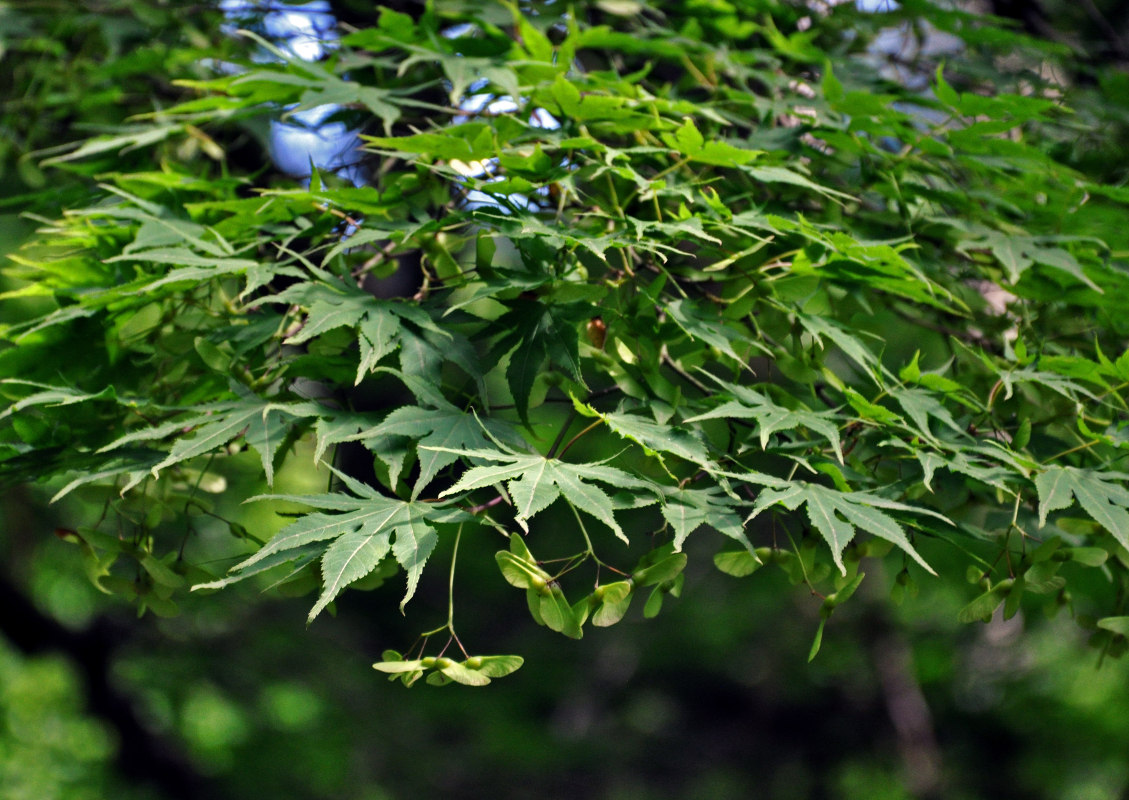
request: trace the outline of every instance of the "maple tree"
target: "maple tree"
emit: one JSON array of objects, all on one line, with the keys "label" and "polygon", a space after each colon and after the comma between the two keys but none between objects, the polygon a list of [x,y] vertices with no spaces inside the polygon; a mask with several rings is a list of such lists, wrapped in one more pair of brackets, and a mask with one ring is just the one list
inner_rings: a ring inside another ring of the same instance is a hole
[{"label": "maple tree", "polygon": [[[909,1],[878,19],[841,6],[820,11],[785,3],[644,6],[608,1],[564,15],[547,8],[432,3],[413,16],[385,7],[372,26],[345,33],[321,61],[307,61],[250,31],[228,41],[224,62],[183,59],[173,101],[50,155],[40,166],[69,176],[69,209],[39,208],[41,228],[4,269],[20,312],[1,332],[0,476],[46,483],[57,500],[76,495],[103,511],[64,535],[81,548],[92,581],[158,614],[174,614],[183,591],[215,590],[248,578],[317,593],[310,620],[353,587],[403,580],[405,610],[440,540],[451,541],[449,618],[417,643],[393,641],[376,667],[405,682],[484,684],[521,666],[520,656],[474,656],[492,643],[459,641],[456,556],[497,559],[498,579],[524,591],[532,620],[570,637],[620,621],[636,602],[650,618],[682,590],[686,539],[720,533],[717,569],[743,578],[772,563],[813,594],[823,621],[884,563],[896,603],[927,579],[972,583],[962,619],[972,622],[1043,605],[1074,616],[1105,655],[1122,655],[1129,635],[1129,475],[1122,472],[1129,377],[1124,169],[1094,154],[1116,152],[1129,117],[1129,78],[1112,69],[1092,84],[1052,80],[1046,65],[1072,57],[1069,49],[1014,32],[999,19]],[[309,185],[240,169],[228,152],[267,118],[332,105],[332,119],[360,132],[359,186],[333,167],[312,167]],[[233,476],[253,468],[265,486],[246,499],[278,511],[271,522],[217,509]],[[885,59],[859,34],[926,16],[935,32],[904,30],[914,57]],[[939,30],[958,48],[944,64],[920,44]],[[932,566],[949,549],[961,553],[968,572]],[[408,275],[412,289],[393,296],[380,279]],[[567,514],[569,531],[544,529],[550,509]]]}]

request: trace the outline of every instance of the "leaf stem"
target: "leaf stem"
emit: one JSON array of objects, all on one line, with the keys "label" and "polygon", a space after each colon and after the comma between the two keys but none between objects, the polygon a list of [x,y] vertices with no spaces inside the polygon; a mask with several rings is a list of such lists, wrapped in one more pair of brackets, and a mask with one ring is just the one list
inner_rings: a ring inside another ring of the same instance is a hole
[{"label": "leaf stem", "polygon": [[[453,602],[454,582],[457,557],[463,526],[461,522],[457,529],[453,549],[449,575],[448,608],[448,617],[447,626],[454,638],[458,641],[458,638],[454,631],[453,622],[454,609]],[[461,641],[458,646],[462,649]]]},{"label": "leaf stem", "polygon": [[1048,458],[1045,463],[1049,463],[1072,453],[1087,449],[1101,443],[1101,439],[1096,439],[1064,450]]},{"label": "leaf stem", "polygon": [[596,555],[591,541],[583,521],[573,503],[566,498],[566,501],[576,520],[584,538],[587,546],[585,556],[592,559],[598,566],[609,570],[620,575],[626,575],[628,574],[605,563]]},{"label": "leaf stem", "polygon": [[587,426],[573,437],[569,441],[561,451],[557,458],[562,458],[575,442],[587,433],[602,424],[604,420],[600,419]]},{"label": "leaf stem", "polygon": [[[448,593],[448,612],[446,624],[421,634],[417,640],[419,647],[419,656],[422,657],[427,642],[432,636],[445,631],[449,633],[449,638],[437,655],[442,658],[453,640],[465,657],[470,657],[457,634],[453,625],[454,611],[453,595],[454,591],[454,581],[458,552],[463,526],[461,522],[457,529],[449,572]],[[408,655],[415,649],[416,643],[407,651]]]},{"label": "leaf stem", "polygon": [[[667,175],[687,165],[692,160],[688,157],[683,157],[669,167],[665,168],[649,178],[651,182],[662,179]],[[625,198],[624,202],[625,206],[631,203],[639,192],[638,187]]]},{"label": "leaf stem", "polygon": [[701,392],[708,397],[712,394],[711,389],[693,377],[675,363],[670,357],[664,344],[661,354],[661,359],[662,363],[669,367],[681,377],[687,381]]},{"label": "leaf stem", "polygon": [[488,501],[466,509],[469,514],[476,515],[496,505],[505,500],[505,495],[499,494],[495,497]]},{"label": "leaf stem", "polygon": [[558,433],[551,447],[547,454],[546,458],[553,459],[558,448],[577,414],[574,406],[569,412],[564,423]]},{"label": "leaf stem", "polygon": [[606,181],[608,185],[609,193],[609,198],[611,201],[613,209],[620,219],[620,221],[626,221],[626,216],[618,198],[618,194],[615,189],[614,182],[610,173],[605,173]]},{"label": "leaf stem", "polygon": [[682,60],[682,64],[693,77],[701,84],[712,90],[717,88],[717,83],[711,80],[700,70],[693,63],[688,55],[683,54]]},{"label": "leaf stem", "polygon": [[[194,497],[198,492],[204,477],[211,466],[215,458],[216,453],[212,451],[204,467],[200,472],[191,490],[190,501],[186,502],[184,511],[185,521],[185,533],[178,548],[177,561],[183,561],[184,552],[188,539],[192,532],[191,522],[188,512],[188,503],[193,501],[197,502]],[[203,508],[202,503],[199,507]]]},{"label": "leaf stem", "polygon": [[780,523],[793,549],[796,559],[801,571],[803,582],[808,588],[812,596],[816,596],[822,600],[826,599],[827,596],[817,590],[811,580],[799,548],[791,532],[781,519]]}]

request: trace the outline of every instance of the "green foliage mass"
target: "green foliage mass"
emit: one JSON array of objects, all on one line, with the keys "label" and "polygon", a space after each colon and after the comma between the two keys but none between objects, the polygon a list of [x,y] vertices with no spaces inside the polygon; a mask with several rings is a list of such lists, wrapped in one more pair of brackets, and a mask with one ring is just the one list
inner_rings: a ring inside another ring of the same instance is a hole
[{"label": "green foliage mass", "polygon": [[[49,483],[57,499],[77,492],[104,512],[72,532],[95,584],[158,614],[176,614],[178,597],[265,573],[291,589],[318,591],[310,620],[350,588],[370,586],[403,572],[405,605],[426,573],[446,573],[450,598],[446,623],[375,665],[396,680],[483,685],[520,667],[520,656],[473,656],[455,634],[455,610],[476,614],[474,591],[458,592],[456,566],[427,563],[440,540],[461,542],[471,558],[496,557],[502,579],[524,592],[533,620],[571,638],[622,619],[637,596],[647,618],[682,591],[686,539],[722,533],[716,566],[741,577],[771,562],[812,593],[824,620],[859,587],[871,558],[890,562],[894,603],[923,581],[970,582],[965,622],[1042,607],[1072,615],[1109,656],[1126,650],[1129,541],[1128,435],[1129,239],[1124,167],[1112,156],[1125,143],[1129,79],[1113,71],[1086,85],[1047,76],[1072,53],[1010,31],[998,20],[911,2],[877,20],[840,5],[824,15],[790,3],[599,3],[571,8],[436,2],[414,17],[384,8],[372,26],[347,33],[323,61],[303,61],[250,32],[207,61],[189,47],[168,58],[170,101],[23,169],[61,175],[72,203],[37,217],[41,229],[11,260],[0,356],[0,478]],[[308,186],[265,178],[232,155],[276,116],[328,104],[361,135],[362,186],[315,168]],[[867,34],[923,16],[960,47],[942,64],[923,51],[907,66],[885,61]],[[267,487],[251,498],[286,516],[257,530],[217,512],[217,493],[247,468]],[[219,517],[253,552],[231,545],[229,574],[192,558],[199,515]],[[959,552],[968,569],[937,573],[933,564],[945,548]],[[415,275],[411,290],[390,295],[380,278]],[[549,508],[566,510],[569,530],[545,530]],[[465,102],[481,94],[513,100],[505,107]],[[363,471],[344,463],[360,449]],[[51,207],[43,192],[24,202]]]}]

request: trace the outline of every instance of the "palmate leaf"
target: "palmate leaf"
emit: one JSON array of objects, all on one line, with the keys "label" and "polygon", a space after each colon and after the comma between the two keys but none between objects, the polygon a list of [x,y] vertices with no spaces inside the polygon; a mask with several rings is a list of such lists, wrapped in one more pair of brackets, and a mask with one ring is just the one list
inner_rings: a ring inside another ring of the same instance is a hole
[{"label": "palmate leaf", "polygon": [[470,162],[495,155],[497,150],[492,129],[488,125],[478,122],[471,122],[461,125],[448,127],[442,132],[430,132],[398,137],[363,137],[373,149],[415,154],[429,158]]},{"label": "palmate leaf", "polygon": [[1026,383],[1044,386],[1049,389],[1073,401],[1078,402],[1080,396],[1085,397],[1092,401],[1099,402],[1098,396],[1086,386],[1058,372],[1036,369],[1033,365],[1021,369],[1007,370],[1001,371],[999,375],[1001,383],[1004,388],[1004,399],[1010,399],[1016,384]]},{"label": "palmate leaf", "polygon": [[381,119],[386,130],[400,117],[399,99],[389,90],[344,80],[325,67],[301,60],[285,52],[251,31],[241,30],[240,34],[254,41],[272,54],[283,66],[263,65],[255,71],[214,82],[215,88],[224,90],[232,96],[253,98],[257,102],[273,101],[283,106],[291,106],[296,98],[300,104],[296,110],[328,105],[362,105]]},{"label": "palmate leaf", "polygon": [[315,561],[323,555],[325,548],[321,542],[312,542],[301,547],[273,553],[261,559],[254,564],[239,572],[233,572],[221,579],[192,585],[192,591],[217,590],[283,565],[290,565],[290,575],[293,575]]},{"label": "palmate leaf", "polygon": [[[190,246],[196,251],[220,258],[232,255],[236,252],[231,244],[215,230],[185,219],[179,218],[167,208],[153,208],[147,201],[111,185],[106,185],[107,190],[120,195],[138,207],[120,206],[109,212],[116,218],[133,220],[140,223],[132,241],[123,247],[122,254],[148,251],[152,248],[172,247],[177,245]],[[155,213],[147,213],[143,208],[151,208]],[[95,213],[100,209],[89,209],[88,213]]]},{"label": "palmate leaf", "polygon": [[580,402],[574,397],[573,406],[581,415],[600,419],[616,434],[641,446],[647,454],[662,460],[662,454],[674,455],[708,471],[718,468],[711,458],[704,440],[696,433],[685,428],[667,424],[663,425],[639,415],[618,410],[610,413],[601,413],[589,405]]},{"label": "palmate leaf", "polygon": [[672,134],[664,134],[662,138],[670,147],[679,151],[694,161],[721,166],[734,166],[746,164],[756,159],[763,152],[752,150],[743,150],[727,143],[714,140],[706,141],[691,119],[687,118],[682,125]]},{"label": "palmate leaf", "polygon": [[830,318],[812,315],[797,313],[796,318],[821,346],[825,346],[822,340],[827,339],[837,346],[862,369],[863,373],[873,378],[882,370],[877,357],[855,334],[862,331],[853,331]]},{"label": "palmate leaf", "polygon": [[492,208],[480,208],[473,211],[470,216],[473,221],[518,243],[527,243],[559,249],[582,248],[606,262],[605,252],[612,247],[625,247],[633,244],[655,252],[674,250],[669,245],[654,241],[638,243],[621,231],[600,235],[585,235],[584,231],[572,232],[562,226],[549,223],[536,217],[513,218],[500,209]]},{"label": "palmate leaf", "polygon": [[[670,317],[691,339],[704,342],[747,369],[747,352],[750,348],[765,349],[762,345],[747,333],[742,333],[724,323],[718,315],[708,313],[700,306],[687,299],[677,299],[668,303],[665,308]],[[737,351],[737,347],[746,352],[744,357]]]},{"label": "palmate leaf", "polygon": [[107,135],[65,145],[66,149],[76,144],[76,148],[62,155],[53,157],[43,162],[46,165],[82,159],[95,155],[116,151],[125,151],[140,148],[160,142],[183,131],[185,126],[179,124],[156,125],[120,126],[120,132],[114,135]]},{"label": "palmate leaf", "polygon": [[822,435],[833,449],[840,463],[844,463],[840,439],[840,417],[833,412],[817,412],[801,408],[791,409],[778,405],[768,396],[748,388],[722,381],[718,381],[733,398],[714,409],[685,420],[688,424],[710,419],[723,418],[754,419],[757,424],[761,449],[767,449],[769,438],[775,432],[806,428]]},{"label": "palmate leaf", "polygon": [[1044,526],[1049,512],[1070,507],[1075,499],[1090,516],[1110,533],[1124,547],[1129,548],[1129,491],[1122,485],[1129,477],[1126,473],[1102,472],[1054,465],[1049,467],[1035,478],[1035,484],[1039,499],[1039,525]]},{"label": "palmate leaf", "polygon": [[286,405],[270,403],[250,403],[248,407],[238,407],[199,427],[192,438],[177,439],[167,457],[150,471],[155,476],[164,468],[213,451],[227,444],[238,436],[243,435],[248,446],[258,452],[268,485],[273,484],[273,464],[278,448],[285,437],[286,424],[284,418],[296,418],[316,416],[319,410],[315,403],[303,403]]},{"label": "palmate leaf", "polygon": [[[374,421],[370,415],[358,413],[342,413],[331,418],[322,416],[315,425],[316,443],[314,460],[320,462],[329,446],[358,440],[361,432],[371,430]],[[391,488],[396,487],[410,454],[410,448],[407,440],[393,437],[387,437],[379,439],[370,439],[364,444],[385,466],[389,472],[385,483]]]},{"label": "palmate leaf", "polygon": [[401,611],[413,595],[426,562],[438,540],[436,525],[469,519],[469,515],[443,504],[405,501],[380,495],[371,489],[338,473],[359,496],[354,498],[343,494],[317,496],[267,495],[257,499],[283,499],[342,512],[306,514],[282,530],[255,554],[232,568],[228,583],[253,575],[264,560],[281,561],[290,553],[295,558],[307,555],[314,543],[325,543],[321,554],[323,585],[321,593],[308,618],[311,622],[347,585],[371,573],[390,553],[405,571],[407,578],[406,593],[400,604]]},{"label": "palmate leaf", "polygon": [[[314,460],[319,462],[329,446],[368,437],[366,444],[373,452],[387,453],[390,449],[386,439],[377,443],[370,434],[361,435],[379,424],[371,414],[324,409],[315,426],[316,440]],[[414,374],[407,374],[388,367],[377,367],[374,372],[392,375],[405,385],[419,402],[420,407],[436,409],[453,409],[433,384]],[[493,434],[505,437],[506,426],[490,420],[483,423]]]},{"label": "palmate leaf", "polygon": [[[33,318],[19,323],[0,325],[0,334],[6,339],[17,343],[22,340],[29,339],[36,333],[49,329],[55,326],[94,316],[97,312],[97,308],[78,305],[71,305],[56,310],[42,316]],[[8,256],[14,261],[18,261],[17,256]],[[31,286],[38,286],[43,284],[31,284]],[[50,289],[44,291],[49,293]]]},{"label": "palmate leaf", "polygon": [[[308,309],[306,319],[301,329],[286,340],[286,344],[300,344],[339,327],[358,327],[360,354],[356,383],[372,372],[381,359],[399,347],[414,344],[420,337],[420,332],[427,332],[450,341],[451,335],[439,328],[423,309],[407,303],[379,299],[364,291],[344,284],[333,285],[317,282],[304,282],[257,302],[268,303],[300,304]],[[414,328],[404,327],[403,321],[410,323]]]},{"label": "palmate leaf", "polygon": [[449,449],[489,447],[490,443],[487,432],[496,438],[514,439],[509,427],[497,420],[483,420],[444,402],[437,407],[404,406],[393,411],[378,425],[361,431],[351,438],[359,440],[370,447],[386,437],[406,437],[416,442],[419,474],[412,492],[412,499],[416,498],[441,470],[457,460],[458,456]]},{"label": "palmate leaf", "polygon": [[201,254],[186,247],[159,247],[138,251],[132,251],[106,260],[107,264],[121,261],[180,267],[158,277],[135,290],[134,293],[147,293],[169,284],[188,282],[195,283],[228,275],[242,274],[259,265],[257,261],[241,258],[221,257],[211,254]]},{"label": "palmate leaf", "polygon": [[951,524],[947,518],[933,511],[888,500],[866,492],[845,493],[816,484],[794,484],[784,488],[767,488],[761,491],[746,522],[751,520],[773,505],[780,505],[792,511],[805,504],[811,526],[821,534],[830,548],[834,562],[843,574],[847,572],[842,560],[843,550],[854,537],[857,527],[888,541],[902,549],[931,574],[936,574],[912,546],[900,524],[879,508],[929,515]]},{"label": "palmate leaf", "polygon": [[1001,490],[1010,493],[1014,491],[1008,484],[1008,480],[1014,480],[1015,472],[990,463],[981,464],[968,454],[959,450],[951,450],[939,452],[922,448],[915,448],[911,444],[892,439],[889,444],[912,450],[924,473],[922,480],[924,486],[933,492],[932,482],[937,468],[943,468],[955,473],[963,474]]},{"label": "palmate leaf", "polygon": [[1067,274],[1099,293],[1103,291],[1085,272],[1076,257],[1063,248],[1045,244],[1046,238],[1003,233],[985,228],[979,228],[980,235],[978,239],[965,241],[957,246],[956,250],[966,253],[971,250],[988,250],[1005,270],[1009,284],[1015,285],[1032,265],[1039,264]]},{"label": "palmate leaf", "polygon": [[10,405],[0,413],[0,421],[27,408],[39,406],[52,407],[64,406],[96,400],[110,399],[119,401],[113,387],[108,387],[99,392],[89,393],[66,387],[58,387],[30,381],[9,378],[0,381],[0,387],[17,386],[36,388],[41,390],[25,396]]},{"label": "palmate leaf", "polygon": [[634,489],[657,496],[655,486],[624,471],[601,464],[572,464],[534,454],[505,453],[497,450],[465,450],[420,446],[421,450],[434,449],[460,456],[499,462],[493,465],[472,467],[451,487],[440,494],[441,498],[488,486],[506,485],[514,502],[516,522],[527,530],[527,521],[562,496],[572,505],[604,523],[624,542],[629,541],[614,516],[615,505],[610,497],[592,482],[599,482],[621,489]]},{"label": "palmate leaf", "polygon": [[754,551],[745,533],[743,521],[733,508],[733,501],[718,487],[702,489],[688,489],[680,486],[666,489],[662,505],[662,515],[674,530],[674,550],[679,553],[687,537],[702,526],[707,525],[742,544],[750,554]]},{"label": "palmate leaf", "polygon": [[573,381],[583,384],[580,368],[578,318],[583,313],[582,304],[569,304],[574,307],[548,305],[532,300],[518,299],[496,323],[501,329],[509,331],[492,350],[496,358],[511,352],[506,377],[519,415],[523,421],[528,421],[529,401],[534,381],[543,370],[545,361],[560,369]]},{"label": "palmate leaf", "polygon": [[[138,441],[156,441],[195,427],[194,435],[176,439],[165,458],[151,467],[149,471],[154,478],[164,469],[202,455],[212,453],[241,436],[259,455],[268,485],[273,483],[273,464],[288,427],[294,420],[319,416],[324,410],[313,402],[285,403],[266,402],[252,396],[240,401],[220,403],[198,408],[199,413],[186,418],[182,417],[123,435],[98,451],[109,452]],[[128,491],[144,477],[135,475],[122,491]]]},{"label": "palmate leaf", "polygon": [[[108,458],[96,453],[79,456],[69,453],[65,464],[59,466],[68,471],[80,471],[78,475],[72,479],[52,496],[50,502],[54,503],[81,486],[116,481],[124,478],[127,486],[135,485],[145,479],[150,473],[152,466],[160,461],[163,455],[160,451],[127,448]],[[44,454],[39,450],[35,459],[41,472],[46,472]],[[3,467],[8,467],[8,460],[0,461],[0,478],[3,478]]]},{"label": "palmate leaf", "polygon": [[934,440],[929,423],[930,418],[937,420],[952,431],[965,438],[971,439],[964,428],[955,421],[949,411],[941,403],[934,394],[918,388],[891,387],[888,392],[898,403],[915,425],[914,433],[930,440]]},{"label": "palmate leaf", "polygon": [[861,241],[845,231],[825,232],[805,220],[789,221],[782,227],[794,229],[819,246],[805,251],[802,261],[794,266],[795,274],[816,274],[848,286],[880,291],[952,313],[959,313],[952,305],[955,299],[947,289],[928,278],[919,268],[903,257],[902,253],[912,246],[901,240],[886,242]]}]

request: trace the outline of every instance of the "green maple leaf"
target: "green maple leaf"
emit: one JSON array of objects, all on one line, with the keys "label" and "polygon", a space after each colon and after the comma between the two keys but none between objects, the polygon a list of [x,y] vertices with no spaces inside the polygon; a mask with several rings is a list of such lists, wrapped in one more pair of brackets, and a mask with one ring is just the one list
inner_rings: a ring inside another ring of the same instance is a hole
[{"label": "green maple leaf", "polygon": [[[489,444],[489,436],[504,440],[517,441],[508,423],[488,418],[483,420],[446,402],[434,387],[416,377],[387,368],[376,370],[394,375],[406,385],[421,402],[417,405],[398,408],[376,425],[370,414],[343,412],[320,417],[315,425],[316,441],[314,460],[319,462],[329,446],[352,441],[359,441],[388,467],[390,485],[395,487],[412,447],[421,443],[444,447],[481,447]],[[413,497],[428,484],[441,469],[456,460],[457,456],[437,451],[417,452],[421,469]]]},{"label": "green maple leaf", "polygon": [[26,408],[39,406],[56,407],[102,399],[119,400],[112,386],[95,393],[86,393],[66,387],[61,387],[13,378],[0,380],[0,386],[27,386],[42,390],[28,395],[13,403],[0,413],[0,421]]},{"label": "green maple leaf", "polygon": [[434,479],[438,472],[458,459],[458,455],[451,450],[488,447],[490,443],[487,432],[494,437],[513,438],[505,424],[492,420],[482,421],[476,416],[444,403],[437,407],[405,406],[394,410],[377,426],[361,431],[354,437],[368,446],[376,443],[384,437],[406,437],[416,442],[420,474],[412,491],[412,500]]},{"label": "green maple leaf", "polygon": [[107,259],[106,263],[123,261],[180,266],[135,289],[132,294],[151,293],[167,284],[188,283],[196,284],[229,275],[239,275],[260,266],[255,260],[221,257],[212,254],[202,255],[186,247],[161,247],[138,251],[129,252]]},{"label": "green maple leaf", "polygon": [[46,165],[81,159],[94,155],[114,151],[119,151],[151,145],[184,131],[184,124],[168,124],[160,126],[143,125],[139,126],[117,126],[118,134],[96,137],[83,142],[75,149],[65,154],[48,159],[42,162]]},{"label": "green maple leaf", "polygon": [[922,480],[924,486],[933,492],[931,484],[937,468],[943,468],[955,473],[963,474],[1008,493],[1014,493],[1006,481],[1015,477],[1013,472],[995,465],[981,463],[960,450],[947,450],[943,452],[937,452],[921,448],[915,448],[907,443],[901,443],[893,439],[890,444],[912,450],[924,473]]},{"label": "green maple leaf", "polygon": [[693,340],[699,340],[713,347],[748,370],[747,359],[737,352],[735,345],[744,351],[751,347],[767,351],[762,345],[746,333],[744,334],[724,323],[719,315],[709,313],[700,306],[687,299],[678,299],[667,303],[666,310],[670,318]]},{"label": "green maple leaf", "polygon": [[1129,547],[1129,492],[1122,483],[1129,478],[1129,474],[1113,472],[1100,472],[1072,467],[1051,466],[1034,478],[1039,500],[1039,522],[1041,528],[1045,523],[1049,512],[1070,507],[1075,499],[1090,516],[1107,530],[1124,547]]},{"label": "green maple leaf", "polygon": [[277,67],[265,67],[238,76],[228,81],[224,87],[229,94],[236,96],[251,96],[260,102],[269,99],[278,101],[281,106],[291,106],[300,91],[298,110],[328,105],[361,105],[380,118],[386,130],[400,118],[399,98],[389,90],[344,80],[322,65],[313,65],[285,52],[251,31],[241,30],[239,34],[251,39],[273,54],[281,64]]},{"label": "green maple leaf", "polygon": [[718,381],[733,398],[714,409],[686,420],[687,424],[709,419],[723,418],[754,419],[757,424],[761,449],[767,449],[769,437],[775,432],[806,428],[822,435],[832,447],[840,463],[844,463],[840,441],[839,418],[834,412],[817,412],[802,408],[791,409],[778,405],[768,396],[747,388],[726,382]]},{"label": "green maple leaf", "polygon": [[620,410],[608,413],[601,413],[589,405],[580,402],[574,396],[573,403],[577,411],[584,416],[600,419],[616,434],[641,446],[646,454],[662,460],[662,454],[673,454],[705,470],[718,469],[710,456],[705,443],[697,433],[674,425],[661,425],[645,417]]},{"label": "green maple leaf", "polygon": [[[79,471],[78,475],[70,481],[53,495],[50,502],[55,502],[81,486],[113,481],[125,476],[127,486],[133,486],[145,479],[150,473],[152,466],[160,461],[163,455],[160,451],[131,448],[127,448],[111,457],[104,457],[99,453],[77,455],[72,453],[67,455],[65,464],[60,465],[60,470]],[[44,454],[40,451],[35,453],[37,469],[44,470]],[[13,463],[11,458],[0,462],[0,467],[7,467]],[[0,468],[0,477],[4,476]]]},{"label": "green maple leaf", "polygon": [[742,165],[754,160],[762,151],[740,149],[727,143],[715,140],[706,141],[691,119],[687,118],[681,127],[672,134],[664,134],[662,138],[671,147],[686,155],[692,160],[719,166],[731,166]]},{"label": "green maple leaf", "polygon": [[428,132],[396,137],[362,137],[373,149],[415,154],[435,159],[470,162],[495,155],[497,149],[492,128],[480,122],[471,122],[448,127],[441,132]]},{"label": "green maple leaf", "polygon": [[930,440],[935,440],[929,424],[929,418],[936,419],[946,427],[965,438],[969,438],[966,429],[956,422],[949,411],[941,403],[934,394],[921,389],[892,387],[888,391],[915,424],[914,433]]},{"label": "green maple leaf", "polygon": [[[510,310],[496,321],[497,328],[509,331],[492,349],[495,359],[510,351],[510,358],[506,376],[519,415],[523,422],[528,422],[529,399],[534,381],[542,371],[546,360],[563,371],[571,380],[583,385],[578,348],[579,335],[576,321],[577,309],[560,306],[551,306],[534,300],[520,299],[512,302]],[[583,304],[569,304],[576,307]]]},{"label": "green maple leaf", "polygon": [[420,446],[421,450],[434,449],[470,458],[483,459],[500,463],[473,467],[467,470],[454,485],[440,494],[440,498],[488,486],[506,485],[514,504],[516,521],[526,530],[528,520],[563,496],[569,503],[604,523],[623,541],[629,541],[613,514],[616,506],[611,497],[592,482],[598,482],[622,489],[633,489],[654,493],[657,487],[622,470],[600,464],[571,464],[539,455],[493,450],[461,450]]},{"label": "green maple leaf", "polygon": [[1084,272],[1082,266],[1070,252],[1061,248],[1044,244],[1044,238],[1026,235],[1008,234],[984,228],[980,232],[980,238],[963,242],[956,247],[958,251],[965,252],[972,250],[989,250],[1000,265],[1005,269],[1009,283],[1014,285],[1019,282],[1023,273],[1037,263],[1068,274],[1101,294],[1101,290]]},{"label": "green maple leaf", "polygon": [[688,536],[705,524],[739,542],[752,554],[753,548],[745,534],[743,521],[735,512],[731,501],[720,488],[691,489],[671,487],[666,489],[662,505],[663,518],[674,528],[674,550],[680,552],[683,544]]},{"label": "green maple leaf", "polygon": [[842,560],[843,550],[854,537],[857,527],[896,545],[908,554],[931,574],[936,574],[913,548],[900,524],[879,508],[926,514],[948,522],[947,518],[932,511],[888,500],[866,492],[846,493],[815,484],[793,484],[785,488],[765,488],[760,494],[746,522],[754,518],[767,508],[778,504],[792,511],[804,504],[812,526],[823,536],[831,551],[835,563],[844,575],[846,570]]},{"label": "green maple leaf", "polygon": [[854,361],[867,376],[874,377],[883,370],[875,354],[854,334],[864,332],[853,330],[827,317],[797,313],[796,318],[801,324],[815,339],[821,347],[825,346],[823,340],[828,339]]},{"label": "green maple leaf", "polygon": [[304,515],[282,530],[254,555],[232,568],[232,577],[222,583],[230,583],[260,571],[263,562],[281,563],[317,552],[321,555],[323,589],[308,618],[311,622],[347,585],[371,573],[390,553],[406,572],[408,588],[400,604],[401,611],[414,594],[421,573],[438,540],[435,525],[470,519],[464,512],[440,504],[401,500],[380,495],[373,489],[333,470],[357,496],[353,497],[339,493],[319,495],[265,495],[254,499],[282,499],[300,503],[324,510]]},{"label": "green maple leaf", "polygon": [[[452,335],[439,328],[424,310],[408,303],[379,299],[360,289],[343,284],[328,285],[324,283],[305,282],[259,301],[272,303],[299,304],[308,308],[305,322],[300,330],[285,340],[286,344],[300,344],[326,332],[341,327],[356,327],[359,333],[358,342],[360,350],[356,384],[375,368],[379,361],[397,348],[418,339],[424,332],[450,340]],[[402,325],[405,321],[420,332]]]},{"label": "green maple leaf", "polygon": [[[292,420],[319,416],[323,409],[315,403],[306,402],[286,404],[263,401],[252,395],[240,401],[213,404],[200,409],[201,413],[186,418],[182,417],[124,435],[100,449],[99,453],[112,451],[134,442],[157,440],[195,428],[193,436],[176,439],[165,458],[151,467],[150,474],[156,478],[161,470],[199,456],[213,452],[240,437],[259,454],[268,485],[273,482],[273,463]],[[126,491],[144,479],[142,475],[135,475],[122,491]]]},{"label": "green maple leaf", "polygon": [[1023,383],[1042,385],[1073,401],[1077,402],[1080,395],[1085,397],[1092,401],[1099,401],[1098,396],[1088,388],[1077,381],[1065,376],[1058,372],[1036,369],[1032,365],[1022,369],[1001,371],[999,374],[1001,383],[1004,388],[1004,399],[1010,399],[1015,385]]}]

